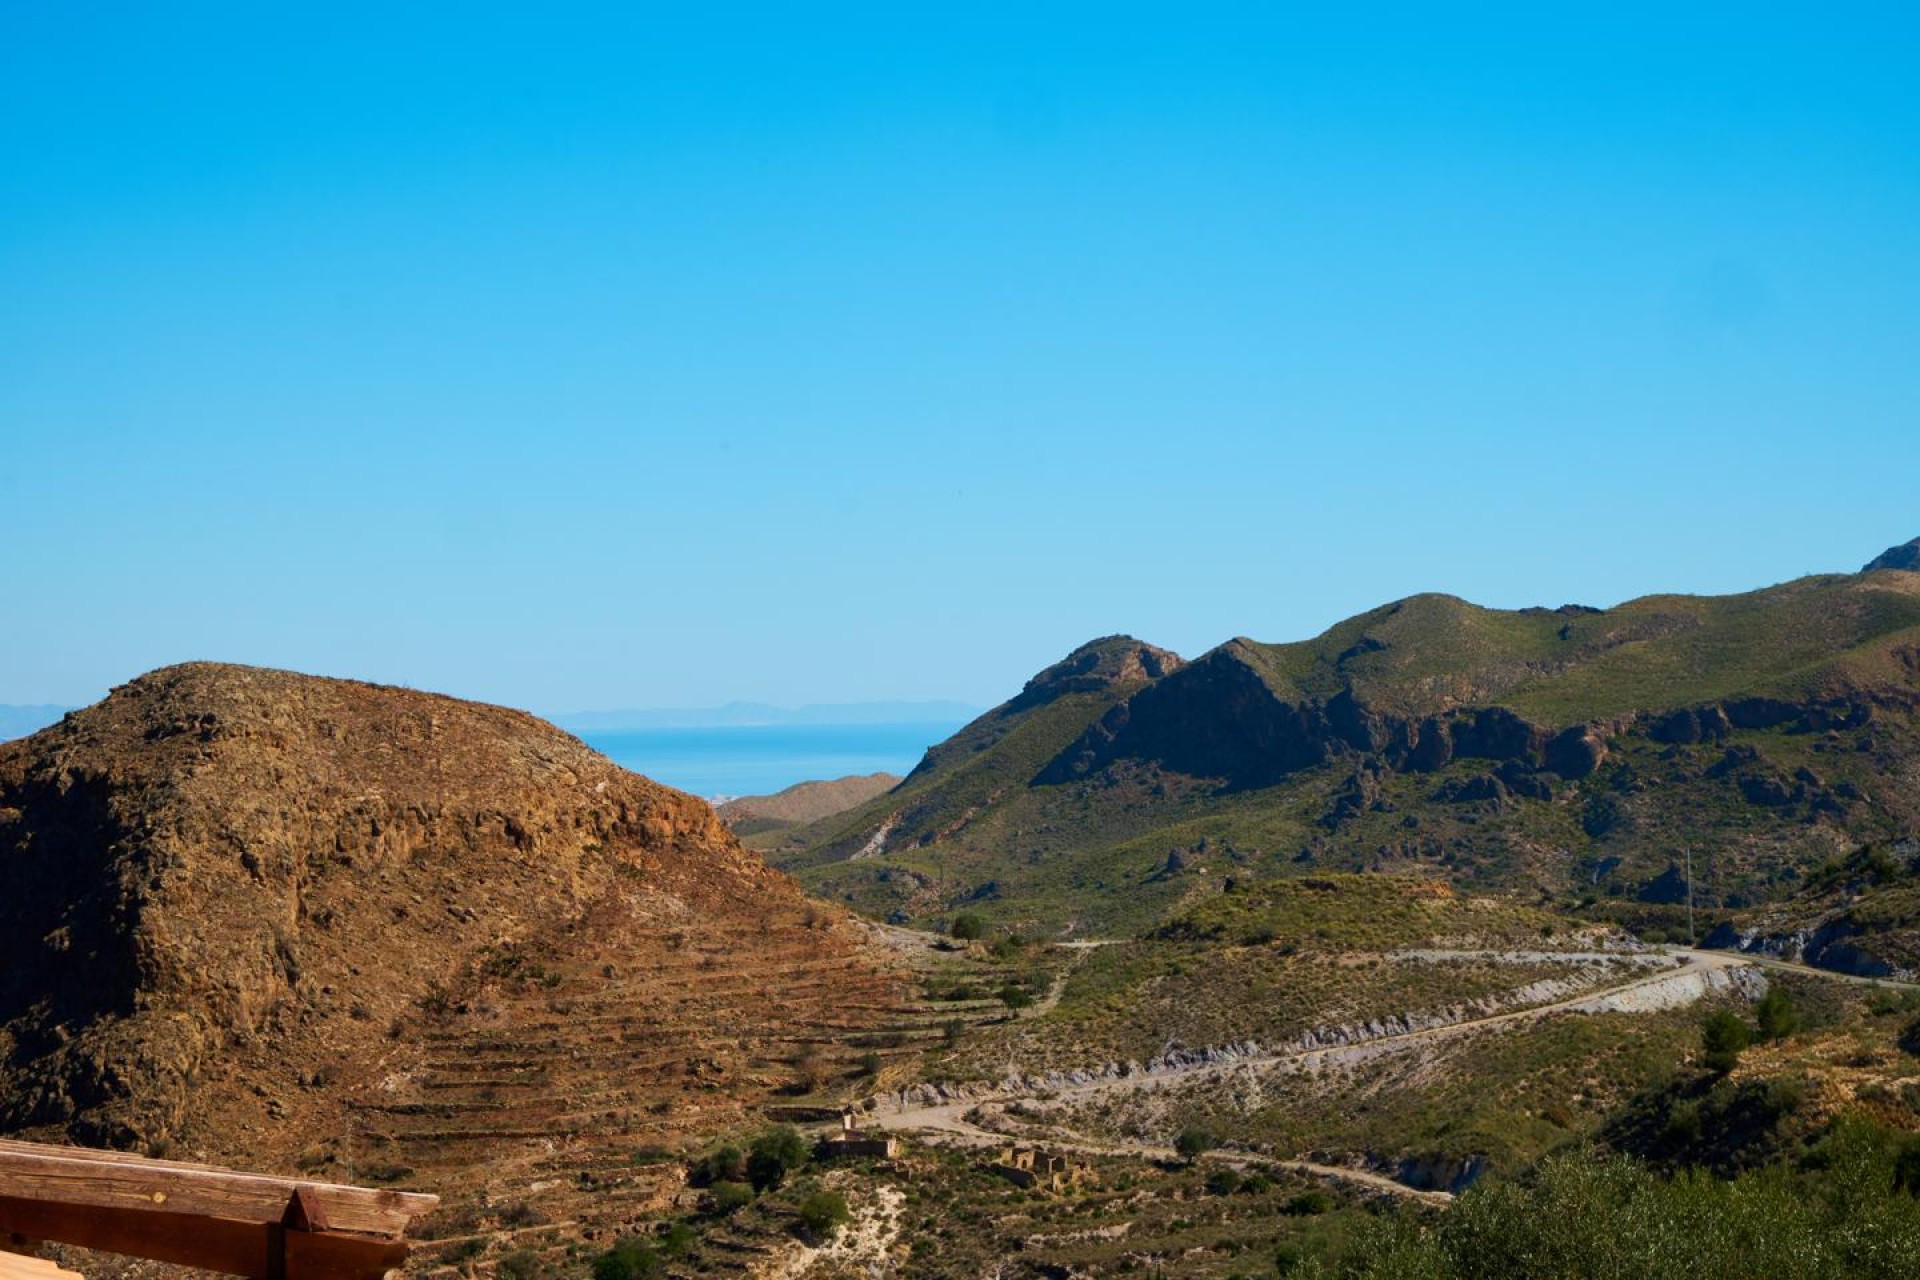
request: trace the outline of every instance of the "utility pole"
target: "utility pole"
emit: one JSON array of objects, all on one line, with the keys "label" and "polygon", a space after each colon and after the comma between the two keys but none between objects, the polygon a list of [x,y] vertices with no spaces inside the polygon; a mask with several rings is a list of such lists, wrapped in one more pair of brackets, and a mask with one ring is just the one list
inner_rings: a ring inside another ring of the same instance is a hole
[{"label": "utility pole", "polygon": [[1685,852],[1687,887],[1687,910],[1690,947],[1698,946],[1694,920],[1694,901],[1693,878],[1691,863],[1691,848],[1687,845]]}]

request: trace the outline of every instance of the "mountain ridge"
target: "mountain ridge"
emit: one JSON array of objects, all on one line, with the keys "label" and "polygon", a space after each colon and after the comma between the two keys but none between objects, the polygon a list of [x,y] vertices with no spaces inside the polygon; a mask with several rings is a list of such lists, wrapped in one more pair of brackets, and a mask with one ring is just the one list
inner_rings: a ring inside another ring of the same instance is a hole
[{"label": "mountain ridge", "polygon": [[[1307,641],[1271,645],[1241,637],[1072,709],[1056,716],[1054,750],[1010,753],[998,744],[1027,712],[1025,692],[936,748],[896,792],[801,834],[776,856],[812,886],[909,919],[965,900],[1021,902],[1022,883],[1063,901],[1036,912],[1035,923],[1058,925],[1108,896],[1141,902],[1113,918],[1146,921],[1176,887],[1151,869],[1202,837],[1240,840],[1242,868],[1272,875],[1295,861],[1357,867],[1445,861],[1470,878],[1570,892],[1583,876],[1653,886],[1667,870],[1661,841],[1693,833],[1718,844],[1745,823],[1760,824],[1722,888],[1733,899],[1768,892],[1769,879],[1914,821],[1920,790],[1905,774],[1920,712],[1920,573],[1876,571],[1859,575],[1821,575],[1724,597],[1651,595],[1608,608],[1490,610],[1441,593],[1417,595],[1355,615]],[[948,775],[961,767],[998,784],[957,789]],[[1663,774],[1670,801],[1649,788]],[[1847,733],[1860,749],[1836,750]]]}]

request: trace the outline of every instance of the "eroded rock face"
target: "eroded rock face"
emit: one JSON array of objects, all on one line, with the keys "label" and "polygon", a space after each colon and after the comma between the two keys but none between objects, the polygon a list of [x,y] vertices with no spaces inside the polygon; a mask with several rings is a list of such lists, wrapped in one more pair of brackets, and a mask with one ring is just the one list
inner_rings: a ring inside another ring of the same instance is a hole
[{"label": "eroded rock face", "polygon": [[[1035,785],[1051,785],[1086,777],[1119,760],[1134,760],[1197,778],[1217,779],[1227,790],[1257,789],[1344,758],[1358,757],[1376,772],[1434,772],[1466,758],[1500,764],[1470,798],[1505,802],[1508,793],[1549,800],[1554,792],[1544,774],[1575,782],[1593,776],[1607,764],[1614,735],[1640,731],[1653,740],[1678,745],[1719,742],[1735,729],[1788,727],[1794,733],[1860,728],[1873,722],[1874,706],[1856,699],[1802,703],[1756,696],[1551,730],[1505,707],[1460,707],[1415,719],[1384,713],[1360,700],[1351,685],[1326,698],[1281,695],[1262,675],[1255,645],[1238,641],[1222,646],[1120,701],[1034,777]],[[1757,780],[1741,782],[1744,799],[1774,808],[1824,794],[1817,785]],[[1378,798],[1368,781],[1349,780],[1322,821],[1336,828]],[[1745,758],[1716,765],[1707,776],[1721,776],[1738,768]],[[1467,799],[1461,784],[1446,788],[1445,800]]]},{"label": "eroded rock face", "polygon": [[1865,573],[1887,569],[1920,572],[1920,537],[1890,548],[1864,566],[1861,572]]},{"label": "eroded rock face", "polygon": [[55,1128],[87,1142],[143,1148],[164,1144],[252,1089],[292,1087],[291,1082],[223,1077],[223,1063],[248,1046],[280,1046],[268,1059],[344,1070],[394,1056],[388,1030],[485,945],[563,939],[593,909],[646,936],[647,920],[697,929],[701,921],[805,904],[795,887],[740,847],[704,803],[621,769],[566,734],[524,713],[399,689],[232,666],[194,664],[153,672],[35,736],[0,746],[0,1130]]},{"label": "eroded rock face", "polygon": [[1177,654],[1121,634],[1091,641],[1033,677],[1007,706],[1014,711],[1040,705],[1072,692],[1094,692],[1120,685],[1157,680],[1185,665]]},{"label": "eroded rock face", "polygon": [[[1327,698],[1282,698],[1261,675],[1253,645],[1236,640],[1147,686],[1112,709],[1034,779],[1043,785],[1085,776],[1118,759],[1143,759],[1173,772],[1221,780],[1229,789],[1257,789],[1350,752],[1376,756],[1383,766],[1398,770],[1433,771],[1460,757],[1543,765],[1553,734],[1504,707],[1468,708],[1415,720],[1384,714],[1359,701],[1350,687]],[[1604,754],[1604,742],[1591,730],[1591,740],[1558,751],[1568,768],[1592,768]]]}]

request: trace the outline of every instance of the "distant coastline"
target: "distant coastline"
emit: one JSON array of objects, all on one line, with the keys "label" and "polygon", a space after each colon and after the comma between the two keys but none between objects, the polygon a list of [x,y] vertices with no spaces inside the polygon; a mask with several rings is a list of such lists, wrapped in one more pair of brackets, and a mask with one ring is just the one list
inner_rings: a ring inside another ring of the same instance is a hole
[{"label": "distant coastline", "polygon": [[54,704],[16,705],[0,704],[0,742],[26,736],[59,721],[72,708]]},{"label": "distant coastline", "polygon": [[905,775],[919,763],[927,748],[946,739],[966,721],[958,718],[916,723],[847,724],[717,725],[579,731],[583,741],[625,768],[715,803],[745,795],[770,795],[800,782],[882,772]]},{"label": "distant coastline", "polygon": [[891,726],[943,724],[958,726],[978,716],[984,708],[949,700],[815,704],[791,708],[762,703],[738,701],[707,708],[623,709],[573,712],[551,716],[552,722],[577,734],[658,729],[699,729],[729,727],[817,726]]}]

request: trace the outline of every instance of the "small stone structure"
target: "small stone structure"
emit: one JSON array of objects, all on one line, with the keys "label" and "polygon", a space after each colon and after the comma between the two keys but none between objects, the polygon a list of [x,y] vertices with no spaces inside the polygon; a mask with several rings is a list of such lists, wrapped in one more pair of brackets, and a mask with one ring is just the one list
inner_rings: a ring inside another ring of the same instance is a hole
[{"label": "small stone structure", "polygon": [[1083,1185],[1089,1175],[1085,1165],[1071,1161],[1063,1155],[1030,1148],[1011,1146],[1002,1149],[996,1161],[988,1165],[989,1170],[1022,1188],[1060,1192]]},{"label": "small stone structure", "polygon": [[862,1130],[853,1112],[849,1111],[841,1115],[842,1131],[836,1136],[823,1140],[820,1146],[820,1155],[826,1158],[874,1157],[881,1158],[892,1158],[899,1152],[897,1139],[879,1130]]}]

